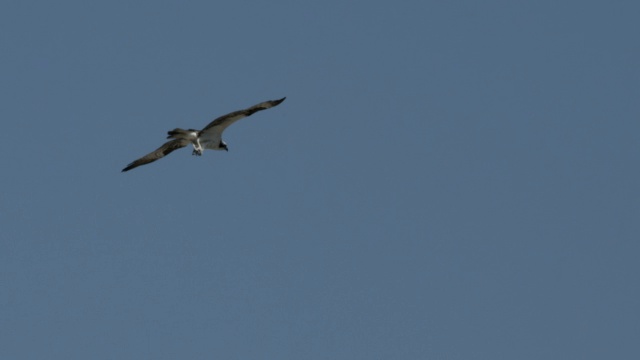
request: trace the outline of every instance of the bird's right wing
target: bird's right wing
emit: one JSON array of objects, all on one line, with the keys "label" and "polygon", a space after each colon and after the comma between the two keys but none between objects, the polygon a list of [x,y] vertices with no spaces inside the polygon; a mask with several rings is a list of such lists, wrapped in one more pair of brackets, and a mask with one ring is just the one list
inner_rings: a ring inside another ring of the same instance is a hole
[{"label": "bird's right wing", "polygon": [[186,139],[175,139],[165,143],[160,147],[154,151],[132,162],[125,167],[121,172],[125,172],[137,167],[143,165],[153,162],[167,155],[175,150],[179,149],[188,145],[190,141]]},{"label": "bird's right wing", "polygon": [[242,110],[235,111],[219,117],[211,122],[201,130],[201,133],[214,132],[220,134],[229,126],[235,122],[245,117],[248,117],[256,112],[268,109],[278,105],[284,101],[286,97],[276,100],[272,100],[263,102]]}]

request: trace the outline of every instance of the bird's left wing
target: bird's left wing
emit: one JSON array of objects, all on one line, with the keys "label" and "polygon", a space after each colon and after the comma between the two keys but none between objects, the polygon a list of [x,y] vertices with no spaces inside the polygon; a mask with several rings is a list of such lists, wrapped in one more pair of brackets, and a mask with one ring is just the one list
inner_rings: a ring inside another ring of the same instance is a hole
[{"label": "bird's left wing", "polygon": [[263,102],[250,107],[246,109],[235,111],[217,118],[210,123],[201,130],[201,133],[212,132],[217,132],[220,134],[229,126],[235,122],[243,118],[251,115],[256,112],[268,109],[272,107],[276,106],[284,101],[287,98],[286,97],[276,100],[272,100]]},{"label": "bird's left wing", "polygon": [[186,146],[190,143],[190,140],[184,139],[175,139],[165,143],[160,147],[154,151],[132,162],[125,167],[121,172],[125,172],[137,167],[143,165],[153,162],[167,155],[175,150],[179,149]]}]

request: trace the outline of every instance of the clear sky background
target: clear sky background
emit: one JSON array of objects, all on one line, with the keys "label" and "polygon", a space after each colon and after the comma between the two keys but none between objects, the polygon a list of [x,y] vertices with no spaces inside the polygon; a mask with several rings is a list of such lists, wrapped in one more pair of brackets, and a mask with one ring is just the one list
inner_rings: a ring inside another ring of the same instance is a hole
[{"label": "clear sky background", "polygon": [[[4,1],[0,10],[0,359],[640,359],[640,264],[640,41],[640,6],[637,1],[188,1]],[[219,115],[286,95],[285,103],[234,124],[223,134],[231,151],[191,156],[191,149],[180,150],[159,161],[122,174],[123,166],[158,147],[173,127],[200,128]]]}]

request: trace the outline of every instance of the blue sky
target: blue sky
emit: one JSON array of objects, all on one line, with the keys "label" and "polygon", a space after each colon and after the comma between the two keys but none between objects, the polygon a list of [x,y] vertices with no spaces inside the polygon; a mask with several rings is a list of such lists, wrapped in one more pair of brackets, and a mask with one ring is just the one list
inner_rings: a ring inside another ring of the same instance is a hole
[{"label": "blue sky", "polygon": [[[638,358],[638,309],[640,158],[640,49],[638,42],[640,4],[630,1],[325,1],[312,3],[278,1],[171,2],[4,1],[0,13],[1,178],[0,209],[0,357],[4,359],[566,359]],[[234,124],[224,134],[230,152],[207,152],[199,158],[182,149],[155,163],[121,174],[124,165],[159,146],[173,127],[200,128],[219,115],[286,95],[285,103]]]}]

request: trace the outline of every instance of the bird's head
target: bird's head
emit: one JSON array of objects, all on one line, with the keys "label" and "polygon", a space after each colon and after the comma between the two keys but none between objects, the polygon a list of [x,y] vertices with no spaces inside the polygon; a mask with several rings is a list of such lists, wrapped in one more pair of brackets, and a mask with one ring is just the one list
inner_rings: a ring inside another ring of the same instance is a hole
[{"label": "bird's head", "polygon": [[227,144],[223,141],[221,141],[220,146],[221,149],[223,149],[228,152],[228,148]]}]

